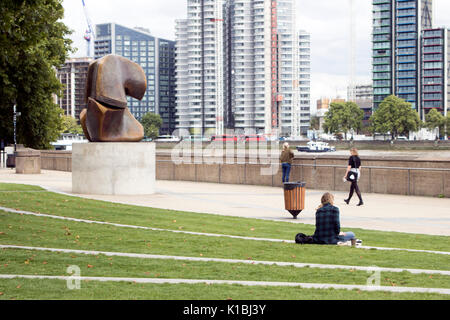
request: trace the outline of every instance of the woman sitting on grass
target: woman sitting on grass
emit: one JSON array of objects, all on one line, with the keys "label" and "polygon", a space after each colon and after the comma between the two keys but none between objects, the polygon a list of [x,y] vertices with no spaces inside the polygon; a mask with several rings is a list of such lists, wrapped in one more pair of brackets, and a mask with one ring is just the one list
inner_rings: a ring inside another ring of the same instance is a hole
[{"label": "woman sitting on grass", "polygon": [[356,241],[355,234],[352,232],[340,232],[340,225],[339,208],[334,205],[334,196],[330,193],[326,192],[321,199],[321,204],[318,208],[316,212],[316,227],[314,235],[313,234],[314,243],[321,244],[336,244],[345,243],[350,240],[352,240],[352,245],[355,245]]}]

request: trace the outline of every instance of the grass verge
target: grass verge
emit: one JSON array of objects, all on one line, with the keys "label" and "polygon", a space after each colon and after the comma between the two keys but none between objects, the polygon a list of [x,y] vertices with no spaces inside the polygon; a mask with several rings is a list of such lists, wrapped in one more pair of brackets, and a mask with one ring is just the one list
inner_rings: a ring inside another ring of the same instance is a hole
[{"label": "grass verge", "polygon": [[[197,213],[168,210],[120,204],[74,197],[48,192],[17,192],[16,185],[0,184],[4,191],[9,187],[11,192],[0,192],[0,206],[23,210],[84,219],[167,229],[246,236],[293,240],[296,233],[301,232],[308,234],[314,233],[314,226],[305,224],[295,224],[284,222],[279,222]],[[352,228],[359,238],[364,239],[364,245],[373,246],[430,250],[445,251],[450,251],[450,244],[449,237],[393,232],[387,232]]]},{"label": "grass verge", "polygon": [[[398,251],[365,250],[347,247],[307,245],[211,237],[92,224],[10,213],[0,211],[0,244],[121,252],[238,259],[405,268],[449,270],[449,256],[436,254]],[[285,267],[266,265],[233,264],[218,262],[201,262],[97,256],[12,249],[2,249],[0,253],[0,274],[65,275],[67,266],[76,265],[80,267],[82,276],[97,276],[237,280],[304,282],[314,283],[356,284],[365,285],[370,274],[364,271]],[[292,240],[297,232],[313,233],[313,226],[268,221],[138,207],[84,199],[46,192],[38,188],[16,185],[0,184],[0,206],[61,216],[177,230],[184,230]],[[68,290],[64,280],[48,280],[2,279],[0,286],[0,299],[252,299],[448,299],[448,296],[434,294],[367,292],[340,290],[325,290],[276,287],[247,287],[236,285],[158,285],[125,283],[83,282],[81,290]],[[395,243],[395,247],[448,251],[448,237],[418,235],[364,230],[359,230],[367,245],[384,246]],[[450,288],[450,277],[440,275],[382,272],[380,279],[382,286],[404,286],[430,288]]]}]

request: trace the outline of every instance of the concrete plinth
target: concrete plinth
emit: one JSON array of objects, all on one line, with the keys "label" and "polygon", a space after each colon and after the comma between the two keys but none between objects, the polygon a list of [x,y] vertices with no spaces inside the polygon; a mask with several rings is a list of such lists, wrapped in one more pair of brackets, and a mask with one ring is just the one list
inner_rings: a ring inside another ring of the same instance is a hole
[{"label": "concrete plinth", "polygon": [[74,143],[72,147],[72,192],[82,194],[117,195],[136,195],[153,194],[155,189],[155,143],[137,142],[139,143]]},{"label": "concrete plinth", "polygon": [[14,154],[15,158],[15,163],[16,173],[21,174],[41,174],[41,162],[40,151],[27,148],[22,149],[18,149]]}]

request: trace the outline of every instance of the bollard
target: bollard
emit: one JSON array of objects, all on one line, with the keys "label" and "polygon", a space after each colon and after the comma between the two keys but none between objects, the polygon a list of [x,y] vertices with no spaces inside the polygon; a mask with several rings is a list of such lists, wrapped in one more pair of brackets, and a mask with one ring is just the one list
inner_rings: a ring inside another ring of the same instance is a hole
[{"label": "bollard", "polygon": [[19,174],[37,174],[41,173],[41,160],[40,151],[27,148],[19,149],[14,153],[16,173]]}]

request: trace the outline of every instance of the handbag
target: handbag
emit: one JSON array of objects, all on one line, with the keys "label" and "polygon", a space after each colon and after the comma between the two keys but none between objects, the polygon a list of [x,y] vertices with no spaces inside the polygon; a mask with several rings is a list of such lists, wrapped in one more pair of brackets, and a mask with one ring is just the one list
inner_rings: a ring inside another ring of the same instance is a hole
[{"label": "handbag", "polygon": [[[357,175],[359,175],[355,172],[350,170],[347,174],[345,178],[346,180],[347,181],[352,182],[356,180],[357,179]],[[353,161],[355,161],[354,158],[354,156],[352,156]]]},{"label": "handbag", "polygon": [[346,180],[352,182],[356,180],[357,178],[357,173],[353,172],[354,171],[350,171],[347,173]]}]

